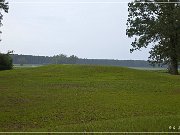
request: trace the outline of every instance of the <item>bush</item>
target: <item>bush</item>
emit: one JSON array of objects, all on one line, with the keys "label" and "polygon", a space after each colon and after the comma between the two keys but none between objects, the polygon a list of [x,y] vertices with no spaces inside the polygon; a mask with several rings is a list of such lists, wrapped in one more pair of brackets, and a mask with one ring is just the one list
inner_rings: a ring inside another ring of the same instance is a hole
[{"label": "bush", "polygon": [[9,53],[5,54],[0,53],[0,70],[9,70],[13,68],[12,58],[11,57]]}]

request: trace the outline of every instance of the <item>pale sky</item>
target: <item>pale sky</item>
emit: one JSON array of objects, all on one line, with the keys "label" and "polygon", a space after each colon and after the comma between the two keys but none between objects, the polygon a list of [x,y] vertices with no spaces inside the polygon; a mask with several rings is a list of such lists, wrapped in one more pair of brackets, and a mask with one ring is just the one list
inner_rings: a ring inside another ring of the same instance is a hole
[{"label": "pale sky", "polygon": [[9,50],[14,50],[14,53],[19,54],[36,55],[51,56],[59,54],[75,55],[81,58],[113,59],[127,60],[128,59],[136,59],[147,60],[149,55],[148,49],[144,49],[141,51],[137,51],[132,54],[130,52],[132,39],[128,38],[126,35],[126,23],[128,14],[127,7],[128,9],[127,2],[131,0],[23,0],[9,0],[9,4],[10,8],[8,14],[4,14],[3,26],[1,28],[2,32],[0,46],[0,52],[6,52]]}]

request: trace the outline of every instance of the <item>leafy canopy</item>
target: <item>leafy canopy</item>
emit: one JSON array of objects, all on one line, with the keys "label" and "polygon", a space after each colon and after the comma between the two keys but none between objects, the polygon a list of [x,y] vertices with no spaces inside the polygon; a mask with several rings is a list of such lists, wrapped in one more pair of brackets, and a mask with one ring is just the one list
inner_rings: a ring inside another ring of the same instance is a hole
[{"label": "leafy canopy", "polygon": [[148,45],[152,45],[152,47],[150,53],[149,60],[152,64],[157,63],[162,64],[162,63],[166,64],[170,62],[171,59],[176,58],[178,62],[180,59],[180,0],[135,0],[135,1],[128,4],[128,9],[129,13],[127,23],[127,27],[126,34],[130,37],[135,37],[134,43],[133,41],[132,44],[132,49],[129,51],[133,52],[135,50],[139,50],[144,47],[146,48]]}]

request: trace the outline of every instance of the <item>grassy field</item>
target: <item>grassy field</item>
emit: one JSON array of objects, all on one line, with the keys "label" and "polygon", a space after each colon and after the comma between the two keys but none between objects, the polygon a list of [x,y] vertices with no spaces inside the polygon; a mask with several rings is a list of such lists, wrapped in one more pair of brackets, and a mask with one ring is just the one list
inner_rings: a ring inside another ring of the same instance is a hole
[{"label": "grassy field", "polygon": [[[145,71],[118,67],[98,66],[68,65],[51,65],[32,68],[23,68],[0,72],[0,131],[81,131],[131,131],[176,131],[180,132],[180,105],[180,76],[173,76],[161,71]],[[169,126],[176,126],[176,130],[169,129]]]}]

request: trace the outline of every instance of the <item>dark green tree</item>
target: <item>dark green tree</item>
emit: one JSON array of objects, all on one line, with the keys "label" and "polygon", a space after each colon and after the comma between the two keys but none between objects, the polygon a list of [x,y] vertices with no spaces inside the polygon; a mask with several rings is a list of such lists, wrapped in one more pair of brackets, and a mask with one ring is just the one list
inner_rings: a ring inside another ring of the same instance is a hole
[{"label": "dark green tree", "polygon": [[9,70],[13,68],[12,59],[10,55],[12,52],[7,52],[9,53],[5,54],[0,53],[0,70]]},{"label": "dark green tree", "polygon": [[157,64],[161,65],[162,64],[167,64],[171,67],[170,69],[170,73],[176,75],[178,74],[178,63],[180,60],[180,0],[136,0],[128,4],[128,9],[129,13],[127,23],[127,28],[126,33],[131,39],[131,37],[135,37],[135,41],[131,44],[133,48],[129,51],[133,52],[135,50],[139,50],[144,47],[146,48],[148,45],[152,45],[152,47],[150,51],[149,61],[153,64],[157,63]]}]

